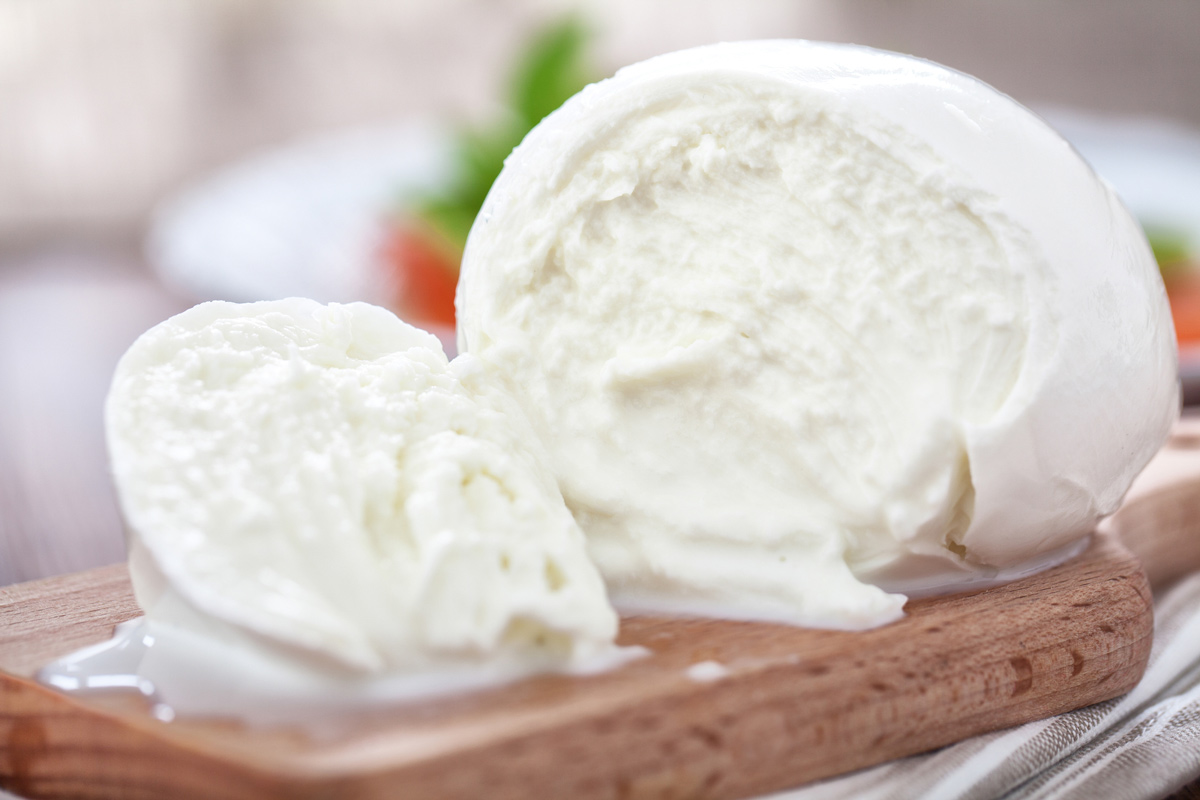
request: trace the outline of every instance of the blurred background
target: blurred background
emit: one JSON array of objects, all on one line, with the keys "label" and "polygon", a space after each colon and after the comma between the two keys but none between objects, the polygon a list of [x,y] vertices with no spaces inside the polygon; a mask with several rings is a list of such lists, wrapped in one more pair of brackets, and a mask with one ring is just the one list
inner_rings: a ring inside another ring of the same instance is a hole
[{"label": "blurred background", "polygon": [[1196,373],[1186,340],[1200,336],[1200,291],[1192,277],[1200,236],[1200,3],[1192,1],[1061,0],[603,0],[0,0],[0,585],[120,561],[124,556],[121,525],[107,474],[101,423],[103,395],[116,360],[138,333],[203,298],[249,300],[303,293],[324,300],[367,299],[388,305],[452,342],[452,296],[462,238],[504,155],[536,119],[586,82],[658,53],[720,40],[797,37],[861,43],[922,56],[978,76],[1043,114],[1116,186],[1147,227],[1172,291],[1184,353],[1185,380]]}]

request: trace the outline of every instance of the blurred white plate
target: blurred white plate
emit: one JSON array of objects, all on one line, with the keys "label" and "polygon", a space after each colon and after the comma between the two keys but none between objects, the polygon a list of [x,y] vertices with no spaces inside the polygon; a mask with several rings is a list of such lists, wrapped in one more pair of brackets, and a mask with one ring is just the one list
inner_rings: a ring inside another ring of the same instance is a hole
[{"label": "blurred white plate", "polygon": [[[386,215],[406,190],[434,186],[449,173],[452,158],[445,130],[428,123],[408,122],[302,140],[237,163],[165,202],[157,214],[147,243],[148,258],[166,284],[200,299],[258,300],[300,295],[327,302],[361,299],[379,303],[387,300],[385,277],[378,257]],[[1200,133],[1170,121],[1105,116],[1054,107],[1038,109],[1114,187],[1141,222],[1186,234],[1192,254],[1200,253]],[[1200,351],[1190,347],[1180,359],[1184,379],[1200,384]],[[434,331],[449,345],[452,331]]]},{"label": "blurred white plate", "polygon": [[[434,186],[450,172],[450,143],[443,128],[427,123],[407,122],[304,139],[238,162],[165,201],[157,211],[147,241],[147,258],[165,284],[198,300],[221,299],[243,302],[300,295],[328,303],[358,300],[380,303],[388,301],[386,274],[379,257],[388,213],[397,207],[404,191]],[[439,339],[453,339],[453,331],[438,330]]]}]

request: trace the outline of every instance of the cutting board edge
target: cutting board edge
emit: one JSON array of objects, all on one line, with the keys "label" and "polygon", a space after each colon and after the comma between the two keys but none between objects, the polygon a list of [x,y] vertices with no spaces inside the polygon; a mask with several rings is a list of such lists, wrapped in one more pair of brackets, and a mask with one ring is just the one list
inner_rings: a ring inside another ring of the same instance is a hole
[{"label": "cutting board edge", "polygon": [[[858,748],[851,757],[823,759],[816,767],[799,764],[792,753],[729,754],[727,744],[713,748],[712,709],[703,710],[714,687],[695,684],[661,699],[671,709],[641,709],[650,717],[673,718],[682,733],[680,751],[657,766],[614,778],[619,797],[654,796],[666,787],[683,787],[696,796],[736,797],[779,789],[938,747],[957,739],[1108,699],[1135,685],[1148,659],[1153,627],[1149,590],[1140,567],[1120,546],[1105,537],[1093,544],[1115,572],[1110,581],[1120,590],[1119,603],[1108,610],[1124,609],[1108,636],[1121,643],[1088,660],[1104,690],[1089,693],[1080,685],[1060,696],[1042,697],[1030,692],[1029,703],[962,717],[936,735],[914,735],[910,732],[891,743],[879,743],[866,758]],[[536,757],[523,769],[516,768],[546,731],[515,730],[506,740],[490,746],[492,766],[463,769],[462,762],[474,753],[469,749],[407,764],[327,761],[296,771],[296,764],[258,762],[159,735],[161,723],[106,714],[18,677],[0,681],[8,699],[16,692],[33,705],[23,719],[0,719],[10,753],[0,752],[0,785],[33,796],[112,796],[101,793],[79,795],[80,785],[70,785],[68,794],[62,794],[63,778],[40,774],[33,764],[14,764],[12,745],[36,746],[39,738],[30,718],[83,714],[96,729],[92,740],[132,746],[156,754],[166,762],[187,762],[168,778],[177,782],[192,776],[202,781],[215,764],[238,780],[221,789],[224,797],[307,797],[337,791],[340,796],[366,797],[393,796],[399,778],[419,796],[467,797],[486,789],[492,798],[523,796],[519,788],[547,765]],[[592,765],[590,776],[576,769],[575,783],[560,788],[577,797],[612,796],[613,783],[603,784],[605,765]],[[1069,640],[1029,650],[1023,657],[1036,666],[1049,659],[1048,675],[1068,668]],[[575,720],[577,735],[587,746],[596,743],[597,726],[610,728],[603,736],[630,737],[625,725],[602,716]],[[1019,680],[1000,659],[987,668],[996,673],[981,682],[995,693]],[[743,691],[760,703],[776,702],[762,682],[771,678],[769,670],[744,681]],[[732,774],[746,771],[736,758],[771,761],[760,770],[761,781],[741,784]],[[622,747],[634,761],[647,746],[635,733]],[[859,707],[857,719],[869,721],[873,708],[884,708],[887,702]],[[173,797],[205,796],[212,783],[201,794],[189,795],[181,785],[171,786]],[[573,755],[577,762],[586,763],[590,747],[581,745]],[[986,607],[989,591],[971,595]],[[560,752],[571,756],[571,747],[555,741]],[[714,761],[733,769],[707,769]],[[662,733],[649,736],[661,745]],[[1079,614],[1098,613],[1085,608]],[[726,739],[718,729],[716,740]]]},{"label": "cutting board edge", "polygon": [[[47,718],[68,718],[72,727],[83,717],[94,731],[73,734],[85,739],[108,742],[124,762],[134,750],[151,760],[162,759],[188,769],[174,773],[169,796],[180,798],[218,796],[229,798],[321,797],[335,791],[339,797],[411,796],[394,794],[398,783],[417,789],[411,797],[473,797],[488,781],[472,780],[458,791],[445,785],[445,775],[473,755],[469,749],[429,760],[358,770],[346,767],[304,773],[287,764],[254,763],[253,759],[234,759],[229,752],[215,752],[156,734],[148,720],[143,724],[118,714],[100,711],[24,678],[0,679],[5,711],[0,712],[0,729],[6,730],[7,757],[0,761],[0,787],[27,797],[93,797],[128,796],[130,787],[118,774],[107,788],[96,772],[89,772],[85,786],[58,775],[39,775],[33,763],[15,763],[12,753],[45,746]],[[618,797],[656,797],[658,787],[685,785],[706,797],[741,797],[784,789],[934,749],[962,739],[1114,698],[1133,688],[1139,681],[1151,648],[1149,635],[1109,653],[1125,663],[1115,669],[1105,691],[1088,697],[1086,702],[1047,703],[1040,698],[1038,711],[1031,713],[1019,706],[962,717],[932,733],[877,744],[873,753],[851,750],[849,758],[825,759],[820,768],[793,768],[751,787],[722,792],[722,774],[694,762],[675,763],[669,770],[635,776]],[[536,767],[492,785],[491,798],[523,796],[519,788],[543,773]],[[516,761],[537,744],[537,733],[503,742]],[[709,748],[718,737],[709,724],[693,723],[694,739]],[[606,718],[579,720],[580,738],[590,738],[588,729],[611,722]],[[196,795],[185,790],[190,774],[206,788]],[[576,781],[572,797],[608,796],[607,791],[579,795]],[[688,702],[704,703],[703,692],[697,692]],[[23,709],[14,714],[11,710],[14,698]],[[220,772],[222,781],[213,781],[209,771]],[[853,710],[860,717],[872,709],[866,707]],[[495,760],[495,744],[486,748]],[[609,735],[624,736],[624,731],[612,730]],[[795,763],[782,755],[778,763]],[[663,702],[679,703],[674,696]],[[670,712],[678,716],[678,704]],[[504,791],[506,785],[518,791]]]}]

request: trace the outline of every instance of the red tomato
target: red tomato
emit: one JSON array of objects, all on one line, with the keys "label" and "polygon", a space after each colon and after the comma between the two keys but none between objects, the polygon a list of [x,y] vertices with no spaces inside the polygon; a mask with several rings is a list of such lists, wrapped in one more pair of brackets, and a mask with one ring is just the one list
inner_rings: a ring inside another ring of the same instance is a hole
[{"label": "red tomato", "polygon": [[393,307],[401,317],[415,324],[422,322],[436,323],[453,327],[455,323],[454,299],[459,269],[459,257],[451,252],[452,248],[438,241],[436,234],[409,225],[395,224],[391,229],[384,245],[383,257],[394,281]]},{"label": "red tomato", "polygon": [[1190,270],[1170,278],[1166,283],[1170,305],[1178,341],[1183,344],[1200,342],[1200,271]]}]

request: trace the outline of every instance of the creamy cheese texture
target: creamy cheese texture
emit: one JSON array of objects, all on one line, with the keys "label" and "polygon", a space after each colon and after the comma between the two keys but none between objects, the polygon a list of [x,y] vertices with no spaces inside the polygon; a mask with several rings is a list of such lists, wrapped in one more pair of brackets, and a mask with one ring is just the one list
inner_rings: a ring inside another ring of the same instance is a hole
[{"label": "creamy cheese texture", "polygon": [[546,448],[565,499],[588,536],[589,550],[620,603],[840,627],[867,627],[897,617],[906,592],[1019,573],[1060,558],[1109,512],[1164,439],[1179,407],[1175,346],[1162,282],[1140,228],[1114,195],[1062,138],[1028,110],[973,78],[922,60],[860,47],[792,40],[716,45],[660,56],[586,89],[541,123],[510,156],[469,236],[458,294],[459,344],[521,404]]},{"label": "creamy cheese texture", "polygon": [[105,411],[113,473],[130,533],[131,571],[137,598],[152,623],[170,625],[240,647],[340,674],[377,674],[454,663],[489,662],[541,668],[573,663],[610,650],[618,626],[605,589],[532,435],[507,396],[492,390],[472,356],[448,363],[436,339],[367,304],[328,305],[293,299],[243,305],[219,302],[202,304],[151,329],[133,345],[118,365]]}]

